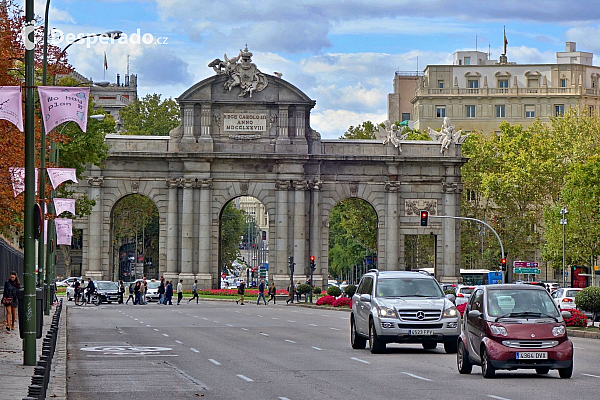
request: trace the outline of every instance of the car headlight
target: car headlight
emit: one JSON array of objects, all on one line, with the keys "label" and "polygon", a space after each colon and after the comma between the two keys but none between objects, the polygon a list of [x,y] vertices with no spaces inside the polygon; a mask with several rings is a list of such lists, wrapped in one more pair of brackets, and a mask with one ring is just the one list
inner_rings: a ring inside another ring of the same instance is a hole
[{"label": "car headlight", "polygon": [[442,317],[456,317],[458,314],[458,312],[455,306],[452,305],[444,310]]},{"label": "car headlight", "polygon": [[556,336],[561,336],[565,334],[566,332],[566,331],[565,327],[561,325],[562,326],[555,326],[552,330],[553,335]]},{"label": "car headlight", "polygon": [[507,336],[507,332],[506,328],[500,325],[490,325],[490,330],[494,335]]},{"label": "car headlight", "polygon": [[395,310],[390,308],[384,307],[380,307],[379,310],[379,315],[380,317],[393,318],[397,318],[397,315]]}]

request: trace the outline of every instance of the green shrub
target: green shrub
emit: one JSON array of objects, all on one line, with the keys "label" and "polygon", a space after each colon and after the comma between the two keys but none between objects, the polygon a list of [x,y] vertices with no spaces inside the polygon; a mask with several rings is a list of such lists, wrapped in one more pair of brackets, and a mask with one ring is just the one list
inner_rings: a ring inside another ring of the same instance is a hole
[{"label": "green shrub", "polygon": [[352,298],[356,291],[356,286],[352,284],[348,284],[350,285],[346,286],[344,291],[347,297]]},{"label": "green shrub", "polygon": [[322,291],[321,287],[314,287],[313,289],[313,293],[318,295],[318,293],[319,295]]},{"label": "green shrub", "polygon": [[450,289],[446,289],[444,292],[444,294],[449,294],[456,295],[455,290]]},{"label": "green shrub", "polygon": [[575,298],[575,303],[579,309],[588,312],[595,314],[593,319],[595,322],[597,314],[600,314],[600,287],[588,287],[578,292]]},{"label": "green shrub", "polygon": [[312,288],[311,287],[309,284],[299,284],[297,288],[297,293],[300,294],[305,294],[310,293]]},{"label": "green shrub", "polygon": [[329,286],[327,290],[327,294],[331,296],[337,297],[341,295],[342,293],[340,288],[336,286]]}]

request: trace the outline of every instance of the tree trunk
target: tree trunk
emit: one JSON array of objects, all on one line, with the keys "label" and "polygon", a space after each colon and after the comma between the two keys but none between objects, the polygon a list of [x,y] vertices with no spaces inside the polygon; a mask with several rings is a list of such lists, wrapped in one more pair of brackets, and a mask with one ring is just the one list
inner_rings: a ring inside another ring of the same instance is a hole
[{"label": "tree trunk", "polygon": [[71,256],[70,252],[71,248],[69,245],[60,245],[59,247],[62,253],[65,265],[65,278],[67,278],[71,277]]}]

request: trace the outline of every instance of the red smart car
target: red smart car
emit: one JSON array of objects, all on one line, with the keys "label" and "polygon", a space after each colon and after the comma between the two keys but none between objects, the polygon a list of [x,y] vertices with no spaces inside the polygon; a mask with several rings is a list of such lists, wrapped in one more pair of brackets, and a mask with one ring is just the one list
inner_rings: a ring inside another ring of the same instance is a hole
[{"label": "red smart car", "polygon": [[477,287],[471,296],[464,314],[461,334],[458,339],[457,356],[457,366],[460,374],[470,374],[473,365],[481,365],[483,378],[493,378],[497,369],[534,369],[539,374],[547,374],[550,369],[557,369],[561,378],[571,378],[573,369],[573,343],[568,339],[563,317],[570,317],[568,312],[560,313],[551,297],[543,288],[532,285],[504,284]]}]

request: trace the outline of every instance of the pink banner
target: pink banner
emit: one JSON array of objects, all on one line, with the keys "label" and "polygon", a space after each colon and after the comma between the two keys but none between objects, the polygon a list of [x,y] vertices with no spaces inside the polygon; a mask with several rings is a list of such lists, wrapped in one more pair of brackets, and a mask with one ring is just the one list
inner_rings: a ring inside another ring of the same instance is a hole
[{"label": "pink banner", "polygon": [[46,134],[59,125],[65,122],[70,121],[76,122],[80,127],[83,132],[86,132],[87,124],[88,104],[90,88],[66,87],[57,87],[39,86],[38,90],[41,108],[44,121],[44,125]]},{"label": "pink banner", "polygon": [[[17,196],[21,193],[25,191],[25,168],[13,167],[9,167],[9,172],[11,176],[12,185],[15,198]],[[38,174],[38,170],[36,167],[35,172],[35,192],[37,195],[39,191]]]},{"label": "pink banner", "polygon": [[57,245],[71,245],[72,235],[72,220],[64,218],[55,218],[54,223],[56,228],[57,240]]},{"label": "pink banner", "polygon": [[69,212],[74,215],[75,213],[75,199],[55,198],[54,201],[55,208],[55,212],[56,216],[58,216],[64,212]]},{"label": "pink banner", "polygon": [[72,168],[47,168],[48,175],[53,188],[56,189],[59,185],[68,180],[78,183],[76,176],[76,170]]},{"label": "pink banner", "polygon": [[8,121],[17,127],[22,133],[24,130],[23,126],[22,105],[22,101],[21,88],[17,86],[5,86],[0,88],[0,118]]}]

